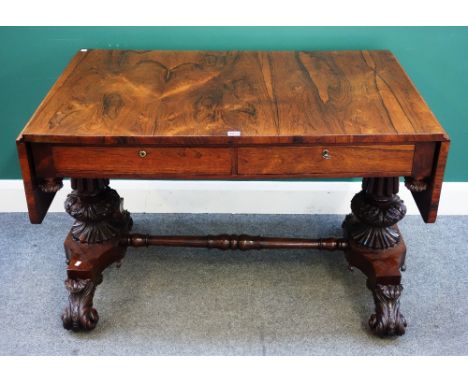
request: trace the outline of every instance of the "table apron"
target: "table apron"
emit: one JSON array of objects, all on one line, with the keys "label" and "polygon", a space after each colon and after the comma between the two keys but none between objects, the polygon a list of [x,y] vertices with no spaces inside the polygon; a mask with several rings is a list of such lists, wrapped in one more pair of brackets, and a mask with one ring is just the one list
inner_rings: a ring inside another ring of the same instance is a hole
[{"label": "table apron", "polygon": [[417,144],[333,145],[309,145],[218,147],[194,146],[184,147],[136,146],[77,146],[50,144],[31,144],[37,177],[124,178],[147,179],[234,179],[288,178],[319,177],[323,178],[385,176],[410,176],[415,168],[420,173],[430,173],[432,162],[426,160],[427,166],[415,165],[415,155],[418,151]]}]

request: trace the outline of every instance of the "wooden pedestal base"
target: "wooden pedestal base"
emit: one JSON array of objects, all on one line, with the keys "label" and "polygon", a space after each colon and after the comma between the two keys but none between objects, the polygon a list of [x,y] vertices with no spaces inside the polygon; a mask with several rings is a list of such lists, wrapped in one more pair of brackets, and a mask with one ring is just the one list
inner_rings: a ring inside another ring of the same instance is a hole
[{"label": "wooden pedestal base", "polygon": [[68,196],[65,206],[68,213],[77,219],[74,224],[64,243],[68,266],[67,271],[68,278],[65,282],[65,286],[69,293],[69,303],[62,315],[63,327],[76,331],[94,329],[99,319],[98,313],[93,307],[93,298],[96,286],[102,282],[102,271],[115,262],[120,262],[125,255],[126,247],[120,245],[121,238],[128,233],[132,225],[132,221],[128,212],[121,209],[121,199],[115,191],[108,187],[108,181],[100,179],[90,180],[72,180],[72,193]]},{"label": "wooden pedestal base", "polygon": [[327,250],[344,250],[349,264],[359,269],[368,276],[367,285],[374,295],[376,311],[369,320],[370,327],[379,336],[401,335],[405,332],[406,322],[399,310],[399,298],[402,290],[400,269],[404,266],[406,248],[396,224],[404,215],[406,211],[403,203],[396,194],[398,190],[398,178],[368,178],[363,180],[363,190],[354,197],[351,204],[353,214],[347,216],[343,224],[345,238],[302,239],[298,238],[265,238],[257,236],[239,235],[195,236],[154,236],[143,234],[129,234],[132,224],[129,213],[121,208],[122,202],[116,191],[108,187],[108,180],[96,179],[81,180],[72,179],[73,192],[68,196],[65,206],[68,213],[76,219],[65,241],[65,250],[68,262],[66,287],[69,292],[69,303],[62,316],[63,324],[66,329],[79,330],[93,330],[100,318],[93,304],[93,297],[97,285],[101,283],[103,270],[114,262],[120,262],[124,256],[127,246],[140,247],[154,245],[166,246],[215,248],[224,250],[283,249],[297,248]]},{"label": "wooden pedestal base", "polygon": [[347,216],[343,224],[345,236],[348,240],[348,246],[345,250],[346,258],[351,267],[359,268],[368,277],[367,286],[373,293],[376,311],[370,316],[369,323],[371,330],[381,337],[405,334],[406,319],[400,312],[399,300],[402,290],[400,270],[404,267],[406,251],[406,247],[396,223],[404,217],[406,210],[402,200],[396,195],[398,191],[398,178],[368,178],[363,180],[363,190],[354,197],[351,204],[353,214]]},{"label": "wooden pedestal base", "polygon": [[95,289],[102,281],[102,273],[107,267],[116,262],[120,262],[123,258],[127,249],[119,244],[120,238],[111,239],[103,243],[95,243],[91,244],[81,243],[73,238],[71,232],[67,237],[64,244],[68,261],[67,274],[68,278],[65,282],[65,286],[69,293],[69,303],[62,316],[63,324],[66,329],[71,329],[75,331],[82,330],[89,330],[94,329],[99,318],[97,312],[93,307],[93,298]]},{"label": "wooden pedestal base", "polygon": [[[382,250],[376,250],[368,249],[359,245],[351,239],[348,247],[345,251],[346,258],[350,266],[360,269],[367,277],[367,286],[373,293],[376,311],[371,316],[369,320],[370,329],[376,334],[382,337],[388,336],[401,335],[405,333],[405,329],[407,325],[405,318],[400,312],[400,306],[399,299],[403,288],[401,284],[401,275],[400,271],[405,262],[406,247],[402,239],[395,247]],[[344,225],[345,230],[350,229],[348,218]]]}]

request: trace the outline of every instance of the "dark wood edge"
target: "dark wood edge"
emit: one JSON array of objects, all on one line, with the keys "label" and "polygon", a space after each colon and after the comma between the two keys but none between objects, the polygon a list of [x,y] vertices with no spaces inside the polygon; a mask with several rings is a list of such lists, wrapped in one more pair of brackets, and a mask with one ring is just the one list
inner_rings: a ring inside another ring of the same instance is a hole
[{"label": "dark wood edge", "polygon": [[232,147],[230,151],[231,157],[231,175],[235,177],[238,172],[238,152],[237,148]]},{"label": "dark wood edge", "polygon": [[427,143],[437,143],[438,141],[431,140],[427,141],[418,141],[410,140],[399,142],[353,142],[313,142],[309,143],[305,142],[275,143],[264,144],[248,143],[226,143],[212,144],[200,143],[195,140],[190,144],[176,143],[136,143],[130,142],[124,143],[120,142],[108,143],[93,143],[83,144],[75,142],[64,143],[44,142],[35,142],[29,141],[23,136],[24,141],[32,144],[38,147],[68,147],[91,148],[145,148],[147,147],[162,148],[166,147],[171,148],[185,148],[189,149],[196,148],[233,148],[231,149],[244,148],[261,147],[265,148],[282,147],[295,147],[299,148],[331,146],[330,147],[353,147],[384,146],[388,147],[397,146],[408,146]]},{"label": "dark wood edge", "polygon": [[451,143],[448,141],[438,143],[434,160],[432,173],[428,181],[428,186],[426,190],[421,192],[412,192],[413,197],[417,205],[424,222],[429,223],[433,223],[436,221],[442,186],[445,168],[450,144]]},{"label": "dark wood edge", "polygon": [[243,136],[239,137],[217,136],[94,136],[50,135],[38,135],[25,133],[21,136],[28,142],[58,144],[64,144],[105,145],[154,145],[158,146],[197,145],[226,145],[230,146],[251,145],[291,144],[295,145],[306,144],[387,144],[391,143],[398,144],[406,144],[410,142],[449,141],[447,134],[425,134],[351,135],[293,136]]},{"label": "dark wood edge", "polygon": [[43,220],[52,202],[56,192],[50,192],[46,193],[41,191],[38,185],[38,182],[35,173],[34,165],[29,145],[19,138],[16,142],[22,176],[30,221],[34,224],[40,224]]},{"label": "dark wood edge", "polygon": [[369,172],[348,172],[320,173],[275,174],[246,174],[232,175],[231,169],[224,174],[216,173],[205,173],[207,174],[199,173],[159,173],[141,175],[129,172],[127,173],[122,172],[117,173],[100,170],[98,171],[70,171],[56,172],[56,177],[63,178],[95,178],[100,177],[114,179],[131,179],[164,180],[229,180],[236,179],[240,180],[282,179],[295,179],[318,178],[328,179],[339,178],[374,177],[382,177],[407,176],[411,174],[411,171],[405,172],[393,172],[389,171]]}]

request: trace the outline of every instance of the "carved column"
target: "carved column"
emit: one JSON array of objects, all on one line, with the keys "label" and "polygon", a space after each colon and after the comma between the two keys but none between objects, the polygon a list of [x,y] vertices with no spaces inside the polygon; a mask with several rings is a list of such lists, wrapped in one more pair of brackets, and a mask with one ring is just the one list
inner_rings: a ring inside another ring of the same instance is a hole
[{"label": "carved column", "polygon": [[69,293],[69,303],[62,316],[63,324],[66,329],[79,330],[93,330],[97,323],[99,318],[97,311],[93,307],[93,298],[96,286],[102,281],[102,271],[111,264],[121,260],[125,254],[125,247],[119,245],[121,237],[127,234],[131,228],[132,222],[129,213],[122,208],[122,201],[116,191],[109,187],[109,181],[105,179],[71,179],[72,191],[68,196],[65,203],[65,210],[76,219],[64,243],[68,266],[67,270],[68,278],[64,283]]},{"label": "carved column", "polygon": [[377,335],[382,336],[402,335],[405,331],[406,321],[399,309],[399,300],[402,290],[400,269],[404,266],[406,248],[400,232],[396,224],[406,215],[406,207],[398,196],[399,182],[399,177],[388,177],[384,178],[363,178],[362,191],[355,195],[351,203],[352,214],[348,215],[343,224],[345,234],[349,240],[349,247],[345,252],[349,264],[358,268],[368,277],[367,285],[373,294],[376,308],[376,312],[370,318],[369,323],[370,327]]}]

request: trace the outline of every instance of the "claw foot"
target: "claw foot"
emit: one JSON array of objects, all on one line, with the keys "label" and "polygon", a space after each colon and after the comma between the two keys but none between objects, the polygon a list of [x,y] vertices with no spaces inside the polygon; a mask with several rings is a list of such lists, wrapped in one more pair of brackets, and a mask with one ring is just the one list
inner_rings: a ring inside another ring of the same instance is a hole
[{"label": "claw foot", "polygon": [[374,333],[382,337],[400,335],[404,335],[407,324],[404,317],[399,310],[400,306],[399,301],[400,296],[403,289],[402,285],[387,285],[377,284],[373,289],[373,291],[376,309],[376,313],[371,316],[369,320],[369,326]]},{"label": "claw foot", "polygon": [[94,329],[99,319],[98,313],[93,307],[93,298],[96,286],[91,279],[70,279],[70,278],[65,281],[65,286],[69,293],[69,304],[63,312],[62,317],[63,325],[65,329],[76,331],[83,330],[88,331]]}]

